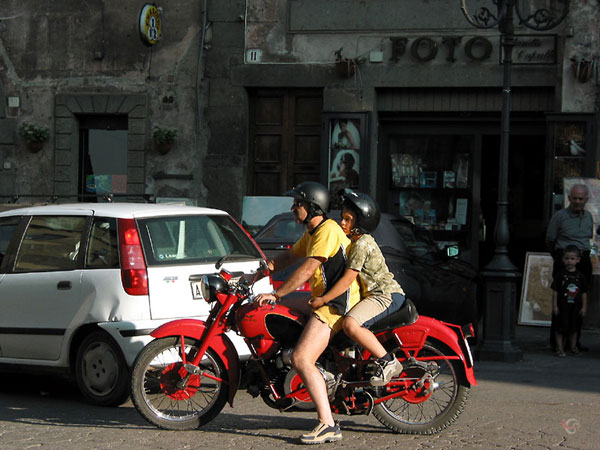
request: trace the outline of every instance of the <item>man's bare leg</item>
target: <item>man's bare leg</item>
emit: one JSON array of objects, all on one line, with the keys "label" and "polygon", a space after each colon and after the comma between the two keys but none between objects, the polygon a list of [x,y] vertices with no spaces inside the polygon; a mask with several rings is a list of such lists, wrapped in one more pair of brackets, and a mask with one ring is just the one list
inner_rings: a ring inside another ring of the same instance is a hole
[{"label": "man's bare leg", "polygon": [[329,402],[326,385],[323,376],[316,366],[316,361],[326,348],[333,333],[329,326],[313,315],[309,320],[292,354],[292,361],[293,365],[301,377],[316,407],[319,421],[333,427],[334,421]]}]

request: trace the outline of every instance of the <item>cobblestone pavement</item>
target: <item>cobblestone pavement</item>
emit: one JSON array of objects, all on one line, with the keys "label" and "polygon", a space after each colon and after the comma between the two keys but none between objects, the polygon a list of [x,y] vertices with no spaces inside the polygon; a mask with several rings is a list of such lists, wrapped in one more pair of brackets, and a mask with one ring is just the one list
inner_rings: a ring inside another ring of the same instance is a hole
[{"label": "cobblestone pavement", "polygon": [[[476,370],[479,386],[473,388],[464,412],[450,428],[434,436],[399,435],[389,432],[372,416],[340,416],[344,439],[340,442],[327,444],[326,449],[383,449],[392,448],[415,449],[599,449],[600,442],[600,332],[585,331],[581,342],[590,347],[590,351],[579,357],[556,358],[546,347],[547,330],[518,327],[517,342],[524,351],[524,360],[517,363],[477,362]],[[181,449],[204,448],[272,449],[299,448],[297,436],[315,425],[314,413],[279,413],[241,391],[235,399],[234,408],[227,406],[215,420],[200,430],[187,432],[172,432],[159,430],[147,424],[129,402],[118,408],[104,408],[87,405],[72,386],[57,378],[8,375],[0,375],[0,448],[4,450],[23,449]]]}]

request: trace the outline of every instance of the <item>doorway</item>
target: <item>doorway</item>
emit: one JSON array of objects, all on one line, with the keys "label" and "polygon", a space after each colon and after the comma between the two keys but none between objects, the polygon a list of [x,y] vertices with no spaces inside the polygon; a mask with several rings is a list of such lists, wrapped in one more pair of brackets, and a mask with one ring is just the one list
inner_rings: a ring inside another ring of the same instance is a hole
[{"label": "doorway", "polygon": [[[545,252],[545,234],[546,220],[544,213],[545,191],[545,134],[532,135],[516,134],[510,136],[509,147],[508,191],[508,215],[510,238],[508,247],[509,257],[513,264],[522,272],[524,267],[526,252]],[[481,179],[481,200],[482,230],[485,229],[485,235],[480,242],[480,269],[486,266],[492,259],[495,247],[494,234],[497,212],[500,136],[496,135],[482,135]]]},{"label": "doorway", "polygon": [[263,196],[278,196],[302,181],[320,181],[321,143],[322,92],[318,89],[259,89],[250,92],[250,103],[248,195]]}]

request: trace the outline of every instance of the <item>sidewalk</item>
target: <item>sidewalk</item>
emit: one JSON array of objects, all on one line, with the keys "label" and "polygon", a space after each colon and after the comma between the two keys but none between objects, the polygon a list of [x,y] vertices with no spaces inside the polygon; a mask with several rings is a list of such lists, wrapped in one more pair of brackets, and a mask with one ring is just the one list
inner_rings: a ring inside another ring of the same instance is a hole
[{"label": "sidewalk", "polygon": [[445,437],[434,443],[436,448],[445,449],[464,448],[483,449],[496,448],[519,449],[600,449],[600,382],[600,329],[586,329],[582,330],[581,343],[590,350],[577,356],[557,357],[549,347],[549,327],[516,326],[514,343],[523,353],[522,360],[517,362],[475,361],[475,370],[478,386],[471,389],[470,401],[459,421],[449,429]]},{"label": "sidewalk", "polygon": [[[549,327],[530,326],[518,325],[515,331],[515,345],[519,347],[524,353],[524,358],[530,353],[551,353],[549,342]],[[583,346],[589,348],[590,352],[600,354],[600,329],[594,328],[583,328],[580,341]]]}]

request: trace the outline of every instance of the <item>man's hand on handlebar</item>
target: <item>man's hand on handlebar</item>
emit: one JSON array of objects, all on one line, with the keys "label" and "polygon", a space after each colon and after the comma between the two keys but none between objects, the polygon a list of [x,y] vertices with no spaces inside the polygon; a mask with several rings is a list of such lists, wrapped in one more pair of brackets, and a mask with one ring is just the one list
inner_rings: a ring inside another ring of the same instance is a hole
[{"label": "man's hand on handlebar", "polygon": [[258,303],[262,307],[265,303],[274,304],[278,301],[279,297],[274,293],[268,294],[263,293],[258,295],[254,298],[254,302]]},{"label": "man's hand on handlebar", "polygon": [[269,275],[271,270],[270,266],[271,262],[262,261],[259,267],[255,273],[245,274],[240,277],[240,282],[246,283],[252,285],[264,277]]}]

